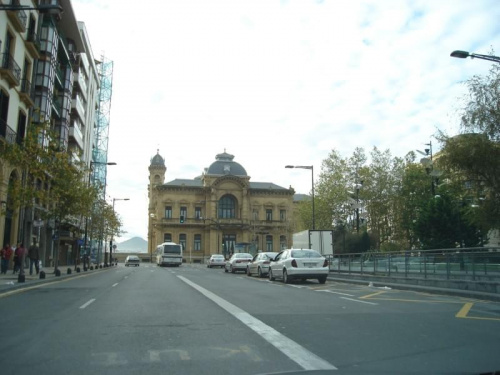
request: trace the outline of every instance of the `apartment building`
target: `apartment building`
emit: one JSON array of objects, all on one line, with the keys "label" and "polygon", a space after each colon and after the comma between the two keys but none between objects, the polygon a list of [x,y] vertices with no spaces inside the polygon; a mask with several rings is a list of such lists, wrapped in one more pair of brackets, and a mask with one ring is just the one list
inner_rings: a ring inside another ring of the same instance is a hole
[{"label": "apartment building", "polygon": [[[29,125],[48,122],[57,135],[59,143],[71,154],[72,159],[90,165],[94,140],[94,130],[97,118],[99,79],[90,43],[84,23],[77,21],[70,0],[49,0],[43,1],[19,0],[3,1],[0,12],[0,141],[22,143]],[[35,239],[39,241],[44,263],[48,264],[54,260],[54,233],[55,223],[40,221],[39,211],[48,208],[38,206],[13,209],[9,204],[8,185],[23,177],[23,171],[2,161],[0,156],[0,199],[2,206],[0,221],[0,238],[2,244],[23,242],[27,245]],[[57,235],[61,241],[59,265],[72,264],[76,253],[77,238],[83,224],[81,218],[77,218],[65,227]]]}]

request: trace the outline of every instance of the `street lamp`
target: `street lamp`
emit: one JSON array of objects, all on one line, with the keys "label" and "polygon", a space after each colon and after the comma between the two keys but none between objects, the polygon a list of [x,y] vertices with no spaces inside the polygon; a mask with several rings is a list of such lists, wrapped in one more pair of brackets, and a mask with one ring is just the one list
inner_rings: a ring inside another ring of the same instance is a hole
[{"label": "street lamp", "polygon": [[485,55],[466,52],[468,51],[455,50],[449,55],[452,57],[466,59],[464,58],[471,57],[471,60],[472,59],[476,58],[486,60],[500,63],[500,57],[489,55]]},{"label": "street lamp", "polygon": [[[113,206],[113,215],[115,215],[115,201],[126,201],[131,200],[128,198],[113,198],[112,202],[113,202],[112,208]],[[110,264],[111,266],[113,262],[112,259],[112,250],[114,237],[112,233],[112,236],[110,242],[110,254],[109,261],[110,259]]]},{"label": "street lamp", "polygon": [[315,201],[314,186],[314,174],[313,165],[309,166],[298,166],[286,165],[285,168],[287,168],[294,169],[292,168],[301,169],[307,169],[311,170],[312,193],[312,229],[315,230],[315,204],[314,199]]}]

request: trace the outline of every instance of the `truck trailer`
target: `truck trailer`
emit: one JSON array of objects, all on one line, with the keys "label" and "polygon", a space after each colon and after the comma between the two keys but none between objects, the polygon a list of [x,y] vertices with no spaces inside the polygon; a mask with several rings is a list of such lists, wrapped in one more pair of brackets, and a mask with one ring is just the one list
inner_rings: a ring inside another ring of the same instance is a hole
[{"label": "truck trailer", "polygon": [[323,255],[333,255],[334,251],[333,230],[305,230],[300,232],[293,234],[293,248],[311,249],[315,250],[319,252]]}]

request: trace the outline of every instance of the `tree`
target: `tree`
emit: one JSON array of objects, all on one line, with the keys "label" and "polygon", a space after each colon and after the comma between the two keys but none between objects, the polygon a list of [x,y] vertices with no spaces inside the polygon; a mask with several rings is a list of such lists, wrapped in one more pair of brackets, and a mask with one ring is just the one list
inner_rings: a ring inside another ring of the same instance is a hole
[{"label": "tree", "polygon": [[[56,229],[71,226],[78,226],[81,218],[89,216],[91,212],[92,204],[97,197],[97,190],[87,182],[85,165],[72,159],[72,155],[60,147],[56,137],[46,125],[31,125],[22,144],[3,144],[1,158],[22,171],[24,176],[23,180],[13,183],[9,193],[11,204],[16,208],[23,208],[38,207],[37,214],[39,218],[53,221],[56,225]],[[58,256],[56,256],[55,269],[57,269]],[[58,254],[58,242],[56,248],[56,255]]]}]

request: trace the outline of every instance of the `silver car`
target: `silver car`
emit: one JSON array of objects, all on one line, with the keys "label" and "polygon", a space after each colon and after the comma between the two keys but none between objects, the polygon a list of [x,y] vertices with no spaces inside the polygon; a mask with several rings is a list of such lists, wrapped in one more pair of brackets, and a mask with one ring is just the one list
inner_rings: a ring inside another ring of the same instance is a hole
[{"label": "silver car", "polygon": [[308,279],[317,279],[320,284],[325,284],[329,271],[328,263],[327,259],[318,252],[314,250],[306,249],[287,249],[279,253],[271,263],[268,275],[270,281],[274,281],[277,278],[282,279],[284,283],[288,283],[295,279],[299,279],[304,281]]},{"label": "silver car", "polygon": [[225,266],[225,259],[223,255],[219,254],[212,254],[207,263],[207,267],[209,268],[216,267],[221,267],[221,268]]},{"label": "silver car", "polygon": [[261,278],[267,275],[269,270],[270,261],[274,259],[278,253],[276,252],[262,252],[255,255],[251,262],[247,266],[247,275],[250,276],[257,274],[259,278]]},{"label": "silver car", "polygon": [[234,253],[228,261],[226,261],[224,269],[225,269],[225,272],[230,272],[234,273],[239,270],[242,271],[246,271],[247,264],[253,259],[252,255],[248,253]]}]

